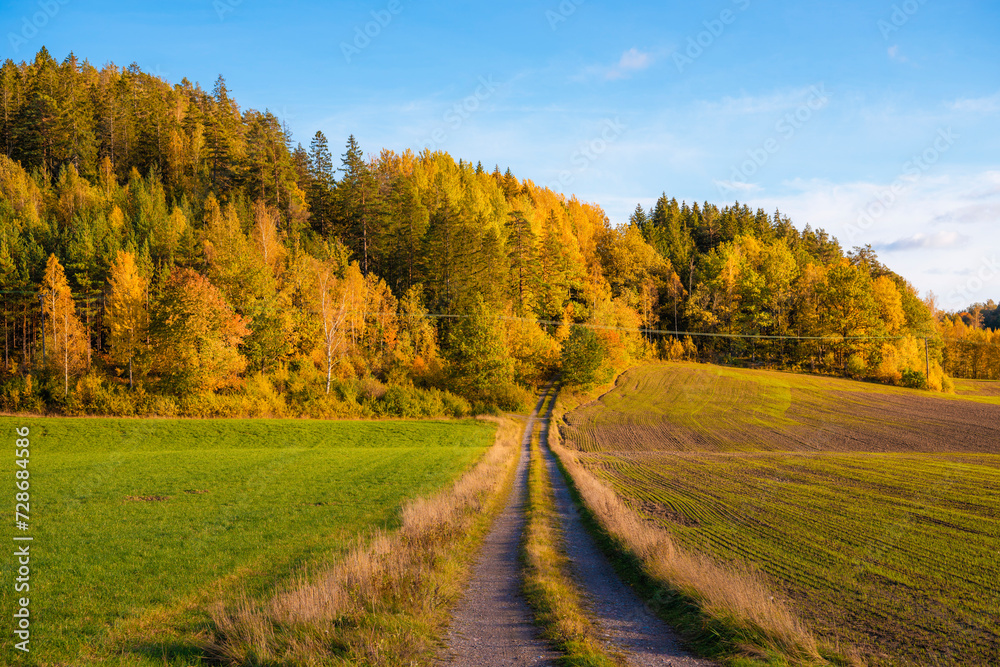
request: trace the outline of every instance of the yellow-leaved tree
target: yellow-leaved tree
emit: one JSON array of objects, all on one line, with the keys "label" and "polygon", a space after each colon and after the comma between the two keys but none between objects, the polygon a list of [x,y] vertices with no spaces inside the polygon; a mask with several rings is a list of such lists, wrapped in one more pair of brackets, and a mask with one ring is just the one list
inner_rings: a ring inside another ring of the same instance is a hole
[{"label": "yellow-leaved tree", "polygon": [[64,381],[64,393],[68,396],[69,376],[82,372],[86,366],[88,345],[87,335],[75,312],[75,307],[64,269],[53,253],[48,259],[40,293],[43,304],[43,327],[47,327],[43,339],[43,355],[47,367],[51,370],[62,374]]},{"label": "yellow-leaved tree", "polygon": [[312,269],[313,279],[312,301],[311,306],[320,323],[320,346],[325,361],[326,375],[326,394],[331,393],[332,371],[336,356],[343,353],[346,343],[346,320],[349,314],[351,301],[348,281],[337,280],[335,266],[330,262],[322,262],[314,260]]},{"label": "yellow-leaved tree", "polygon": [[261,201],[257,201],[253,206],[254,222],[252,233],[252,241],[264,263],[275,277],[280,277],[284,268],[284,262],[287,252],[278,233],[278,226],[280,219],[278,211]]},{"label": "yellow-leaved tree", "polygon": [[135,359],[145,348],[148,329],[148,314],[146,310],[146,302],[147,280],[137,271],[134,254],[120,250],[111,268],[109,279],[109,292],[107,296],[105,318],[112,362],[120,368],[128,366],[129,386],[133,388],[133,382]]}]

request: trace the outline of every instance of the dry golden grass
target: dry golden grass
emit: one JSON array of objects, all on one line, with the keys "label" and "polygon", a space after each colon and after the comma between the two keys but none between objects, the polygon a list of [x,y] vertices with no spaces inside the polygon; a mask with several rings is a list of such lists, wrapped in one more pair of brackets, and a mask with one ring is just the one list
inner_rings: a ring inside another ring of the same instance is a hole
[{"label": "dry golden grass", "polygon": [[447,611],[458,598],[467,577],[472,553],[493,516],[501,507],[515,470],[521,425],[509,419],[498,419],[496,442],[473,468],[450,487],[433,496],[414,500],[402,510],[402,527],[390,533],[380,531],[363,539],[331,568],[317,573],[303,573],[293,585],[262,602],[244,595],[231,605],[216,604],[209,610],[215,631],[204,647],[209,656],[227,665],[283,665],[341,664],[400,665],[432,664],[435,656],[435,640],[447,620]]},{"label": "dry golden grass", "polygon": [[624,664],[623,659],[609,651],[600,639],[594,624],[583,609],[581,591],[572,579],[556,512],[552,486],[541,454],[537,431],[533,434],[528,484],[528,508],[523,549],[525,564],[525,595],[546,638],[564,653],[563,663],[581,667],[609,667]]},{"label": "dry golden grass", "polygon": [[679,548],[668,532],[642,519],[621,500],[614,491],[605,486],[577,460],[575,452],[555,443],[553,449],[573,478],[574,484],[588,509],[600,523],[603,529],[642,563],[649,576],[677,590],[698,603],[702,614],[738,626],[743,626],[753,634],[765,637],[771,645],[763,648],[777,649],[781,654],[806,662],[822,663],[815,638],[755,572],[718,563],[707,556],[689,553]]},{"label": "dry golden grass", "polygon": [[[696,620],[692,625],[712,624],[717,628],[724,628],[735,645],[714,647],[713,654],[733,664],[740,664],[741,655],[769,662],[808,665],[830,664],[821,655],[821,646],[808,628],[769,587],[759,573],[738,565],[721,563],[705,555],[688,552],[680,548],[668,531],[640,517],[611,488],[607,487],[578,460],[579,452],[563,447],[558,428],[550,429],[550,447],[560,459],[584,505],[618,549],[641,567],[643,576],[659,587],[677,592],[693,603],[701,620]],[[586,402],[587,396],[569,395],[557,413],[560,417],[565,411],[565,406]],[[837,661],[842,664],[861,665],[861,660],[848,648],[848,655]]]}]

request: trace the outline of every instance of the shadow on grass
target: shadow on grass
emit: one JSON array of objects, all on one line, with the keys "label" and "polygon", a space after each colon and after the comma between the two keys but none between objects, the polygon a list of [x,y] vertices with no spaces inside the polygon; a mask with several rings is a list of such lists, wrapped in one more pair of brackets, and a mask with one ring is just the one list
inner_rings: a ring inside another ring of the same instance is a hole
[{"label": "shadow on grass", "polygon": [[151,641],[142,641],[133,643],[126,648],[126,654],[137,656],[171,667],[185,667],[218,664],[207,658],[203,647],[192,641],[177,640]]}]

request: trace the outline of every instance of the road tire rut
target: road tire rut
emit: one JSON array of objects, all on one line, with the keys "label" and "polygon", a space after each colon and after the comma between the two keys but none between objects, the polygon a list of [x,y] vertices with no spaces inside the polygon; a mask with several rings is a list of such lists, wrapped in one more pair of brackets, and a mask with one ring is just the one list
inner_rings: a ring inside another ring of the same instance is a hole
[{"label": "road tire rut", "polygon": [[673,629],[653,613],[637,595],[618,577],[610,563],[584,527],[562,472],[553,453],[548,446],[548,431],[552,409],[551,405],[541,424],[541,450],[551,482],[557,511],[563,531],[564,544],[574,579],[583,591],[586,605],[605,642],[610,649],[624,654],[629,665],[636,667],[713,667],[716,663],[693,657],[681,648],[680,641]]},{"label": "road tire rut", "polygon": [[497,518],[486,538],[473,570],[473,576],[465,595],[456,608],[446,639],[448,648],[444,665],[460,667],[554,666],[559,655],[540,636],[531,610],[522,594],[522,571],[520,554],[525,518],[525,507],[527,496],[527,474],[531,437],[538,414],[551,387],[542,395],[528,420],[520,451],[513,487],[506,508]]}]

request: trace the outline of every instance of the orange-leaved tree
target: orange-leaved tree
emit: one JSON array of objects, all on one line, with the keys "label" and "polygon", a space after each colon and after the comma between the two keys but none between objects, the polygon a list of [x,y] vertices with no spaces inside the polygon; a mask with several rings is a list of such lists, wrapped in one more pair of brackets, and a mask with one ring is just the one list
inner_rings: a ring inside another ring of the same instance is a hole
[{"label": "orange-leaved tree", "polygon": [[189,268],[175,268],[166,281],[151,318],[150,331],[153,344],[154,369],[166,386],[178,392],[189,391],[211,391],[236,384],[246,365],[246,359],[240,354],[239,347],[249,332],[245,322],[228,304],[220,291],[203,276]]},{"label": "orange-leaved tree", "polygon": [[[348,323],[346,321],[350,313],[352,301],[348,281],[337,278],[337,267],[334,261],[322,261],[312,258],[307,269],[308,281],[304,286],[303,296],[314,323],[318,323],[319,347],[325,361],[326,377],[326,393],[330,394],[335,360],[342,356],[347,346]],[[363,280],[358,272],[359,279],[363,285]]]}]

